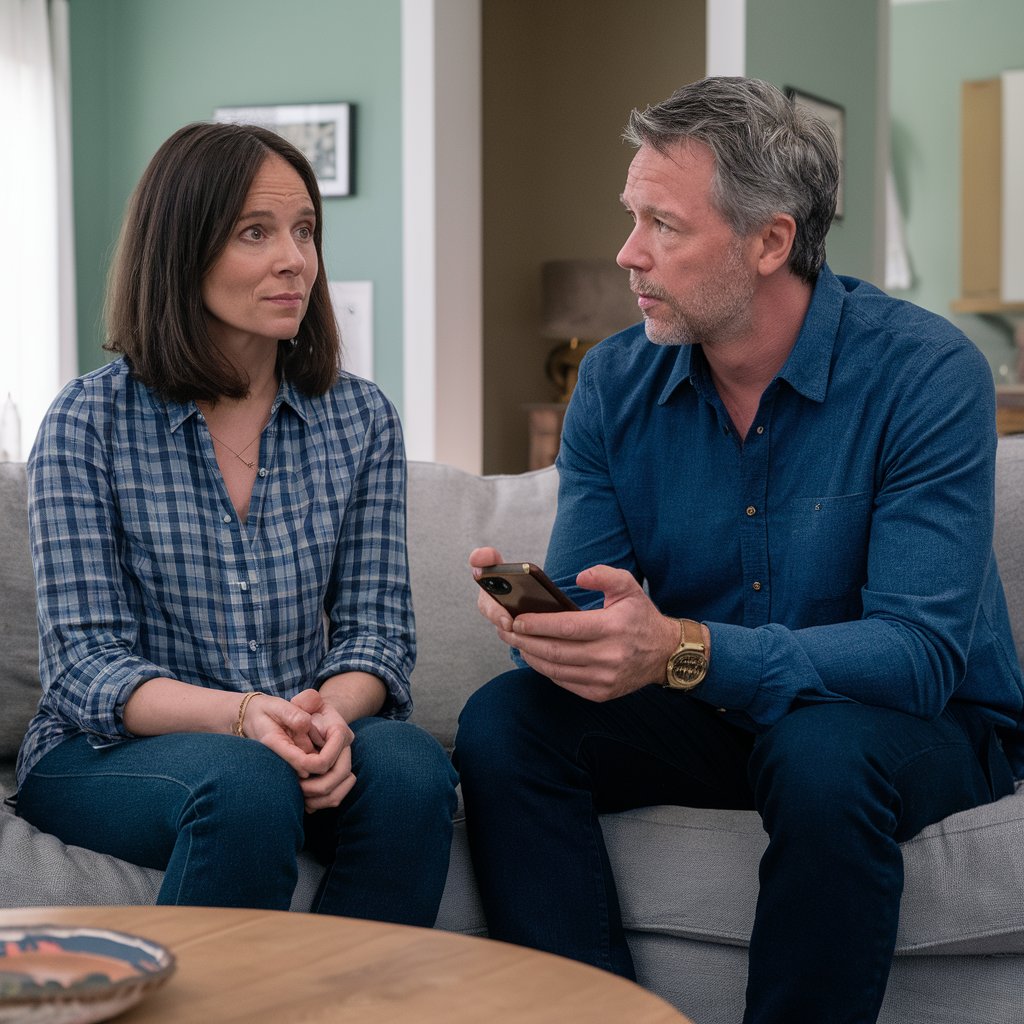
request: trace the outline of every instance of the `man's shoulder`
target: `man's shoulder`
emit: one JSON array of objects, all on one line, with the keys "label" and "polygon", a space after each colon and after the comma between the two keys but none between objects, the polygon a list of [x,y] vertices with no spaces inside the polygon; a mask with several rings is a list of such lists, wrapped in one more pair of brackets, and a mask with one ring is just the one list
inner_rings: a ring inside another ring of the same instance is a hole
[{"label": "man's shoulder", "polygon": [[974,343],[955,325],[945,317],[905,299],[896,297],[867,282],[853,277],[838,276],[845,293],[843,327],[848,331],[865,330],[877,336],[884,336],[892,343],[903,343],[933,348],[950,345],[975,348]]},{"label": "man's shoulder", "polygon": [[673,366],[680,351],[680,347],[654,344],[648,339],[642,321],[629,327],[601,341],[586,354],[581,365],[581,374],[586,373],[593,382],[601,387],[614,386],[621,380],[636,381],[664,366]]}]

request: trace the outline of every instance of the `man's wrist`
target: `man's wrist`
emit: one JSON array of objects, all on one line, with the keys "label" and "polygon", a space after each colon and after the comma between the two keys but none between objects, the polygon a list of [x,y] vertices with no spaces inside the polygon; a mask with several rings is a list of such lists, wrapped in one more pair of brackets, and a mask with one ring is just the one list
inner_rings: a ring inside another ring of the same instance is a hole
[{"label": "man's wrist", "polygon": [[692,690],[702,683],[708,671],[708,658],[710,647],[710,632],[705,625],[694,620],[685,618],[674,621],[679,631],[678,641],[667,660],[665,666],[663,685],[670,688],[686,691]]}]

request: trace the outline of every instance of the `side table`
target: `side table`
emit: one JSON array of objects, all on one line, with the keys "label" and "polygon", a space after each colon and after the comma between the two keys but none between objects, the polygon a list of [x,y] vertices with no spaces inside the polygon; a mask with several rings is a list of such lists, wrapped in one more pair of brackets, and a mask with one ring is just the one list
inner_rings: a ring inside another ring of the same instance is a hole
[{"label": "side table", "polygon": [[531,403],[524,405],[528,418],[529,453],[528,458],[528,470],[535,470],[549,466],[554,463],[559,448],[563,421],[567,405],[563,403]]}]

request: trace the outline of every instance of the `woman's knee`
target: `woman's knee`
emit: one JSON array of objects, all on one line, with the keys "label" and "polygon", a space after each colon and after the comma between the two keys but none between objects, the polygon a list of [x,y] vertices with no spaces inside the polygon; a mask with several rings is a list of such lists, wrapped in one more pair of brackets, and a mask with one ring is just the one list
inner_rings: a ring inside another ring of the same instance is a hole
[{"label": "woman's knee", "polygon": [[372,791],[397,809],[402,804],[427,810],[437,808],[451,816],[455,811],[457,777],[447,753],[434,737],[413,723],[369,717],[353,724],[354,739],[352,747],[353,772],[357,779],[356,788],[359,792]]},{"label": "woman's knee", "polygon": [[233,829],[242,834],[250,830],[292,830],[297,836],[302,831],[303,798],[297,775],[292,767],[269,748],[255,741],[228,736],[199,734],[192,737],[197,771],[191,784],[193,805],[198,815],[218,819],[221,829]]}]

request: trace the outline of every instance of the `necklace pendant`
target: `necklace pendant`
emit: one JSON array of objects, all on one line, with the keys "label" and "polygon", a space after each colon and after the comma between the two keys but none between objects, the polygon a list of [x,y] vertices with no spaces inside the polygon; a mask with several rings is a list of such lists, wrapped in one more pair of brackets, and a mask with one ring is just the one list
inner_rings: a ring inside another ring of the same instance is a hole
[{"label": "necklace pendant", "polygon": [[255,462],[251,461],[247,461],[243,459],[241,459],[244,465],[245,465],[251,470],[255,468]]}]

